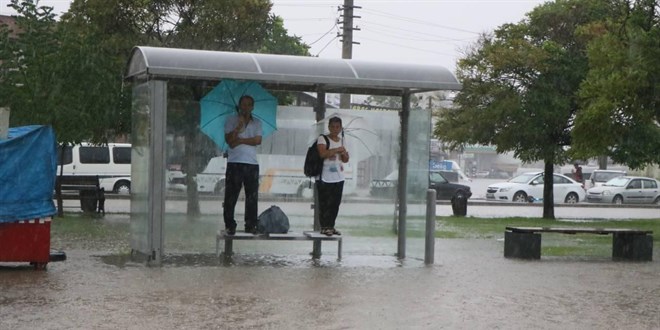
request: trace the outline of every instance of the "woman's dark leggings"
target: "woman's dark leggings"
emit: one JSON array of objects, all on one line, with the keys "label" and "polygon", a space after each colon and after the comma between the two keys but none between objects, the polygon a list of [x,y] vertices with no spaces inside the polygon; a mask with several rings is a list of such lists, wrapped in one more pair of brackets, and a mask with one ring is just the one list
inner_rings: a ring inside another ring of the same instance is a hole
[{"label": "woman's dark leggings", "polygon": [[334,228],[342,197],[344,181],[333,183],[326,183],[320,180],[316,180],[316,187],[318,188],[319,204],[319,208],[320,214],[319,219],[321,228]]}]

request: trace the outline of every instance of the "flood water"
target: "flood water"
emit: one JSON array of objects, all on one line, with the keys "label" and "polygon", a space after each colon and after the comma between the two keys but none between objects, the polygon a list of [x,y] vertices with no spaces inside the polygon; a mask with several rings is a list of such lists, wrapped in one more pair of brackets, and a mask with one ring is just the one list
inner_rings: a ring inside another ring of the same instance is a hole
[{"label": "flood water", "polygon": [[[150,267],[128,260],[125,255],[71,248],[66,249],[68,260],[49,264],[47,271],[35,271],[26,265],[0,265],[0,329],[311,329],[531,329],[660,329],[660,264],[657,252],[653,262],[614,262],[605,257],[544,257],[537,261],[510,260],[503,257],[503,241],[496,239],[436,239],[435,264],[427,267],[419,258],[411,257],[399,262],[393,255],[396,251],[396,239],[344,237],[344,259],[337,261],[335,243],[325,242],[321,260],[312,261],[306,251],[311,249],[310,242],[278,243],[293,247],[291,253],[238,253],[231,262],[220,261],[211,253],[168,256],[161,267]],[[410,240],[411,245],[424,243]]]},{"label": "flood water", "polygon": [[[64,250],[69,260],[49,264],[47,271],[35,271],[26,264],[0,264],[0,329],[356,329],[660,329],[660,264],[657,246],[653,262],[614,262],[607,255],[587,256],[547,257],[534,261],[504,259],[502,238],[480,239],[435,239],[435,265],[423,265],[423,239],[407,237],[407,259],[396,259],[397,240],[395,235],[384,235],[392,223],[392,206],[384,204],[369,207],[369,214],[379,213],[356,222],[344,216],[338,221],[344,234],[342,261],[337,259],[336,242],[324,242],[322,259],[311,260],[311,242],[234,242],[235,255],[229,262],[216,257],[214,235],[218,228],[220,202],[204,201],[202,209],[207,216],[189,223],[183,215],[171,215],[166,223],[165,246],[168,252],[161,267],[149,267],[128,257],[128,235],[99,242],[81,238],[69,243],[52,234],[52,247]],[[308,202],[279,203],[289,216],[293,231],[309,230],[311,213]],[[520,216],[523,211],[538,212],[539,206],[501,207],[471,205],[467,215]],[[565,208],[573,218],[606,218],[620,209]],[[621,209],[629,218],[657,217],[657,209]],[[131,215],[109,213],[101,221],[128,224]],[[345,203],[341,212],[360,215],[367,209],[359,203]],[[128,210],[127,201],[108,200],[107,209],[114,211]],[[408,222],[408,231],[422,232],[423,219]],[[451,205],[438,205],[437,214],[450,214]],[[423,214],[423,205],[408,208],[409,214]],[[181,211],[180,201],[168,202],[167,207]]]}]

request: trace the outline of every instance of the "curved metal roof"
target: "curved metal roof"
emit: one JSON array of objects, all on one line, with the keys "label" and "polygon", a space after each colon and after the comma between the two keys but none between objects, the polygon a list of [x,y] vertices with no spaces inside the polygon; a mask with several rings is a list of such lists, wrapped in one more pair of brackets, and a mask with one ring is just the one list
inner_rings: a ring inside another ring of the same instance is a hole
[{"label": "curved metal roof", "polygon": [[205,81],[216,81],[224,79],[251,80],[258,81],[267,88],[277,90],[316,91],[319,85],[327,92],[337,92],[359,94],[401,95],[406,88],[412,92],[440,90],[459,90],[461,86],[453,74],[443,66],[429,65],[393,63],[297,56],[182,49],[137,46],[133,50],[124,74],[126,79],[142,78],[167,80],[178,79]]}]

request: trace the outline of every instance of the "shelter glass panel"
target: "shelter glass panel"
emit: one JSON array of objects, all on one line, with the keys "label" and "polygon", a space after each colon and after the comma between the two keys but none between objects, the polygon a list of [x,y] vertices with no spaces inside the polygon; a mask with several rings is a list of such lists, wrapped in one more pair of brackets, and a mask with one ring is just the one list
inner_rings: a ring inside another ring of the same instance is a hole
[{"label": "shelter glass panel", "polygon": [[150,105],[151,93],[148,82],[136,83],[133,89],[132,122],[131,181],[131,248],[145,254],[150,254],[150,243],[148,213],[148,198],[149,194],[148,185],[150,162],[149,158],[151,145],[150,136],[150,115],[153,110]]},{"label": "shelter glass panel", "polygon": [[413,200],[425,200],[429,181],[429,158],[430,150],[429,146],[430,136],[430,111],[425,109],[410,111],[408,145],[408,191]]}]

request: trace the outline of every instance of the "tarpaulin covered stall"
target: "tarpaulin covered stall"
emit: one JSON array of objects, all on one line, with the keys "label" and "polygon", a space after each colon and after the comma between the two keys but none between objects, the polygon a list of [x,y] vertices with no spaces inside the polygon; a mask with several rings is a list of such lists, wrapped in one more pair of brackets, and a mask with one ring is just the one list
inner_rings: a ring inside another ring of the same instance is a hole
[{"label": "tarpaulin covered stall", "polygon": [[52,199],[56,173],[56,145],[54,133],[52,127],[35,125],[13,128],[9,129],[8,139],[0,140],[0,262],[20,262],[24,261],[32,263],[39,268],[43,268],[50,261],[50,217],[54,215],[56,210]]}]

